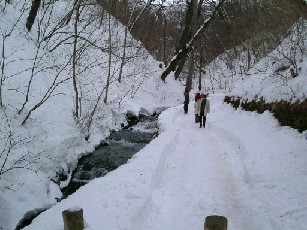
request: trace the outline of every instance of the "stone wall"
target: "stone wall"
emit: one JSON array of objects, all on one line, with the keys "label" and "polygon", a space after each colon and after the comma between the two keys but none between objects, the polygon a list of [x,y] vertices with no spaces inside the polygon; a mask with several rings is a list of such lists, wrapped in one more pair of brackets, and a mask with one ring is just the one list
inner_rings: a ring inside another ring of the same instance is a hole
[{"label": "stone wall", "polygon": [[301,102],[297,102],[293,103],[285,101],[281,101],[272,103],[266,103],[263,98],[257,99],[251,100],[253,101],[248,101],[242,98],[225,96],[224,101],[225,102],[232,105],[236,109],[240,108],[247,111],[254,111],[260,113],[262,113],[267,110],[273,113],[273,114],[282,126],[289,126],[297,130],[302,133],[302,132],[307,130],[307,99]]}]

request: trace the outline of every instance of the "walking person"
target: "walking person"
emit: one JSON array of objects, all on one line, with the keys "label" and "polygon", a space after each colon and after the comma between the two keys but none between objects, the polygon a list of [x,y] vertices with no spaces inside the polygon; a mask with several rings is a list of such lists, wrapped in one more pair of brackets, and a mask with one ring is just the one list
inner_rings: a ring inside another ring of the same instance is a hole
[{"label": "walking person", "polygon": [[194,108],[195,116],[195,123],[198,123],[199,122],[198,107],[197,103],[200,98],[201,98],[201,94],[200,93],[196,93],[195,96]]},{"label": "walking person", "polygon": [[188,92],[184,92],[185,99],[184,102],[184,108],[183,106],[184,110],[184,113],[187,114],[188,112],[189,98],[189,93]]},{"label": "walking person", "polygon": [[207,113],[210,113],[210,103],[208,99],[206,94],[204,94],[201,99],[198,100],[197,105],[198,112],[199,118],[200,128],[203,127],[205,128],[206,120]]}]

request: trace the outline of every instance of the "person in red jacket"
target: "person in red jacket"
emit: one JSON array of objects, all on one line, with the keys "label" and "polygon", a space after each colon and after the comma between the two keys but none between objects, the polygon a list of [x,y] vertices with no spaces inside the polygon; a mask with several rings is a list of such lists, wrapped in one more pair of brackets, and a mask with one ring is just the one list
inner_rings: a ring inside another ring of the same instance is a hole
[{"label": "person in red jacket", "polygon": [[195,102],[197,102],[199,98],[200,100],[201,96],[201,92],[200,94],[199,92],[195,94]]}]

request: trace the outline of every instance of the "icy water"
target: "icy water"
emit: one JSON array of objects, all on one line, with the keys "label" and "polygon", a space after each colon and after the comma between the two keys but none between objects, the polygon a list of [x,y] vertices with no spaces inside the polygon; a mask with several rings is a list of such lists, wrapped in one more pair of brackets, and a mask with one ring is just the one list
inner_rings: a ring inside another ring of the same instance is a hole
[{"label": "icy water", "polygon": [[[102,142],[100,146],[96,148],[94,152],[81,158],[78,162],[77,168],[74,171],[70,183],[62,191],[63,195],[62,199],[64,199],[68,196],[73,193],[79,188],[87,183],[91,180],[105,175],[109,172],[116,169],[121,165],[126,163],[131,157],[157,136],[158,132],[157,120],[158,116],[142,116],[130,118],[128,126],[117,132],[112,132],[106,140]],[[32,210],[26,213],[24,217],[20,221],[15,230],[21,229],[30,224],[34,218],[49,207],[44,208]]]},{"label": "icy water", "polygon": [[73,193],[79,188],[87,183],[91,180],[105,175],[109,172],[116,169],[121,165],[126,163],[130,158],[147,144],[154,138],[155,138],[158,132],[157,121],[157,116],[141,116],[137,122],[133,121],[132,123],[137,123],[117,132],[112,132],[108,138],[91,154],[83,157],[79,160],[78,165],[73,174],[72,179],[68,186],[62,190],[64,198]]}]

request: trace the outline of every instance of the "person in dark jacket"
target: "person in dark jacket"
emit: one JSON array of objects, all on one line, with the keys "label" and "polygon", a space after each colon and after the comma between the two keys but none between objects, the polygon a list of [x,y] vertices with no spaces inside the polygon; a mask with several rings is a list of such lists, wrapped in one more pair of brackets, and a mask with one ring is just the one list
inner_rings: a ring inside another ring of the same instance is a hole
[{"label": "person in dark jacket", "polygon": [[187,114],[188,112],[189,97],[189,93],[188,92],[184,92],[185,99],[184,102],[184,107],[183,107],[184,109],[184,113]]},{"label": "person in dark jacket", "polygon": [[194,110],[195,114],[195,123],[198,123],[199,121],[198,109],[197,102],[201,97],[201,95],[199,92],[195,94]]},{"label": "person in dark jacket", "polygon": [[200,129],[203,126],[205,128],[206,121],[206,117],[207,113],[210,113],[210,104],[206,94],[204,94],[202,98],[198,100],[197,104],[197,108],[199,117]]}]

